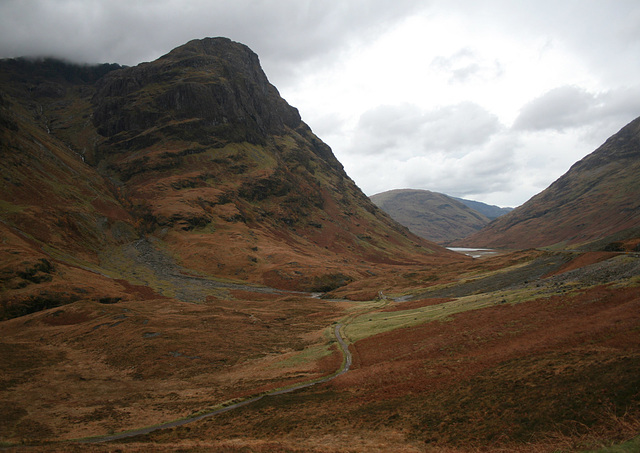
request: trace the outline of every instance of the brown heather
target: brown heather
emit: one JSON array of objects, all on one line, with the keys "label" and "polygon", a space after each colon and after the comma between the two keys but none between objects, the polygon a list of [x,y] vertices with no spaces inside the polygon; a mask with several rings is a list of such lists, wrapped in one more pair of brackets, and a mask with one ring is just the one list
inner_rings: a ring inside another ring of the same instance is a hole
[{"label": "brown heather", "polygon": [[[191,41],[155,61],[127,69],[116,65],[78,66],[51,60],[7,60],[0,62],[0,355],[0,445],[8,451],[69,452],[373,452],[504,452],[607,451],[616,443],[624,451],[637,451],[640,418],[640,262],[633,250],[640,238],[633,235],[635,191],[616,191],[619,205],[631,208],[627,223],[610,218],[627,233],[615,237],[590,220],[596,211],[613,216],[600,202],[571,212],[566,224],[585,222],[583,237],[598,250],[521,250],[476,260],[454,253],[409,232],[372,204],[347,175],[333,154],[267,80],[254,53],[241,44],[220,38]],[[124,432],[200,414],[260,396],[255,402],[190,423],[101,443],[86,443],[81,439]],[[343,368],[346,359],[334,332],[338,326],[354,359],[348,372],[289,393],[272,392],[330,377]],[[604,167],[614,166],[616,143],[623,143],[624,160],[632,155],[626,140],[608,142]],[[571,170],[581,182],[600,165],[599,161]],[[549,229],[526,233],[533,238],[554,236]],[[599,199],[582,189],[579,203]]]}]

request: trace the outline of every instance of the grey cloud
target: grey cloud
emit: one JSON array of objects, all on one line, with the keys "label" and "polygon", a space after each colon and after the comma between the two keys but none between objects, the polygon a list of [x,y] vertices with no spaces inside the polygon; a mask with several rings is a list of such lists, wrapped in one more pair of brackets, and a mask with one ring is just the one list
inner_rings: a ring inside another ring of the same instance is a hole
[{"label": "grey cloud", "polygon": [[511,136],[501,136],[463,156],[441,156],[435,159],[426,158],[409,161],[406,171],[406,186],[434,190],[456,196],[466,196],[470,194],[484,194],[501,191],[506,191],[512,189],[516,165],[514,158],[514,152],[518,145],[517,141]]},{"label": "grey cloud", "polygon": [[485,61],[470,48],[464,48],[449,56],[439,56],[433,59],[430,65],[433,69],[444,72],[448,74],[450,83],[464,83],[473,79],[486,80],[499,77],[503,71],[502,65],[497,60],[491,61]]},{"label": "grey cloud", "polygon": [[640,84],[633,87],[628,87],[611,90],[603,93],[598,97],[601,102],[601,111],[603,116],[612,117],[627,117],[634,118],[640,115]]},{"label": "grey cloud", "polygon": [[486,194],[509,190],[513,188],[514,159],[515,151],[519,146],[517,138],[501,125],[495,116],[474,103],[463,103],[426,111],[410,104],[379,106],[363,114],[356,130],[353,134],[354,140],[341,159],[349,172],[367,193],[371,194],[392,188],[412,187],[433,190],[453,195]]},{"label": "grey cloud", "polygon": [[525,105],[514,123],[514,128],[524,130],[538,130],[549,129],[562,130],[568,127],[574,127],[584,125],[585,117],[597,102],[595,96],[578,87],[572,86],[563,86],[549,91]]},{"label": "grey cloud", "polygon": [[162,0],[151,2],[139,0],[58,0],[3,0],[0,5],[0,57],[33,56],[55,56],[82,62],[114,62],[131,65],[154,59],[189,40],[211,36],[225,36],[248,45],[276,69],[283,65],[290,71],[297,65],[349,45],[353,40],[367,39],[409,14],[421,3],[417,0],[398,0],[393,2],[357,0],[346,2],[331,0],[320,2],[309,0],[281,0],[277,2],[259,2],[248,0],[228,2]]},{"label": "grey cloud", "polygon": [[[487,143],[462,156],[458,156],[442,153],[416,155],[407,160],[389,159],[384,156],[376,155],[363,159],[351,156],[346,161],[348,171],[355,176],[357,181],[362,181],[362,188],[369,194],[378,193],[391,188],[411,188],[432,190],[455,196],[469,197],[482,201],[489,200],[492,195],[500,199],[500,194],[512,194],[498,204],[505,205],[513,205],[512,196],[525,186],[530,191],[528,180],[529,171],[518,163],[517,153],[522,144],[517,137],[506,130],[494,137]],[[520,193],[518,198],[525,198]]]},{"label": "grey cloud", "polygon": [[390,153],[407,159],[412,156],[435,152],[442,152],[454,154],[465,154],[471,148],[483,145],[501,128],[498,118],[480,106],[469,101],[428,111],[424,111],[414,105],[408,104],[379,106],[364,113],[361,117],[354,135],[352,150],[359,153]]},{"label": "grey cloud", "polygon": [[581,63],[585,63],[587,71],[614,84],[636,83],[636,75],[640,69],[640,61],[637,57],[640,53],[640,3],[636,0],[618,0],[614,2],[597,0],[524,0],[517,1],[507,0],[461,0],[453,2],[445,0],[441,0],[437,6],[449,13],[456,12],[457,16],[464,18],[463,26],[476,29],[491,29],[512,39],[532,41],[544,39],[563,49],[569,54],[578,55]]},{"label": "grey cloud", "polygon": [[465,102],[456,105],[448,106],[426,113],[422,131],[425,148],[440,149],[451,152],[470,147],[479,146],[487,142],[492,135],[499,131],[501,126],[496,116],[477,104],[469,102]]},{"label": "grey cloud", "polygon": [[525,105],[514,122],[513,129],[518,130],[534,131],[549,130],[563,131],[572,128],[582,128],[610,122],[622,123],[624,121],[628,121],[640,115],[640,87],[617,89],[595,94],[575,86],[562,86],[549,91]]},{"label": "grey cloud", "polygon": [[404,135],[409,134],[413,136],[422,123],[423,112],[416,106],[412,104],[400,104],[398,105],[386,105],[378,106],[365,112],[361,115],[358,127],[362,131],[367,133],[385,135]]}]

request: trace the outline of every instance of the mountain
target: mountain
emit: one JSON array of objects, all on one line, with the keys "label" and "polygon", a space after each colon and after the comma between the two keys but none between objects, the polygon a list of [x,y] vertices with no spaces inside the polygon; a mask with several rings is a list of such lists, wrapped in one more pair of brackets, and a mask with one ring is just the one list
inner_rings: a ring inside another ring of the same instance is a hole
[{"label": "mountain", "polygon": [[329,148],[320,141],[266,79],[252,50],[223,38],[189,42],[155,61],[128,68],[116,65],[80,66],[53,60],[0,60],[0,444],[11,451],[267,451],[271,452],[470,451],[541,451],[590,450],[617,443],[629,451],[638,445],[640,352],[640,261],[626,254],[567,250],[523,250],[475,260],[415,236],[370,202],[347,176]]},{"label": "mountain", "polygon": [[482,247],[507,248],[554,247],[613,249],[635,246],[635,242],[624,243],[640,236],[640,137],[640,117],[624,127],[596,150],[572,166],[569,171],[542,192],[508,214],[495,220],[482,230],[457,243]]},{"label": "mountain", "polygon": [[[80,66],[53,60],[5,60],[0,63],[0,142],[1,164],[0,227],[5,238],[1,252],[2,303],[14,314],[88,297],[97,299],[134,297],[108,276],[147,286],[170,296],[176,291],[167,289],[168,262],[194,273],[292,289],[328,290],[366,276],[376,266],[455,259],[450,252],[411,234],[371,203],[344,171],[332,152],[301,119],[298,110],[288,105],[262,71],[257,55],[245,46],[223,37],[191,41],[157,60],[130,68],[116,65]],[[70,283],[71,273],[81,270],[100,282],[85,286]],[[149,259],[142,249],[158,259]]]},{"label": "mountain", "polygon": [[513,210],[513,208],[507,207],[501,207],[494,205],[490,205],[481,202],[454,197],[450,197],[464,204],[470,208],[486,216],[489,220],[493,220]]},{"label": "mountain", "polygon": [[465,237],[479,230],[489,223],[489,219],[484,215],[471,208],[461,201],[440,193],[432,192],[427,190],[399,189],[376,194],[370,197],[371,201],[387,213],[395,220],[419,236],[438,243],[445,243],[449,241]]}]

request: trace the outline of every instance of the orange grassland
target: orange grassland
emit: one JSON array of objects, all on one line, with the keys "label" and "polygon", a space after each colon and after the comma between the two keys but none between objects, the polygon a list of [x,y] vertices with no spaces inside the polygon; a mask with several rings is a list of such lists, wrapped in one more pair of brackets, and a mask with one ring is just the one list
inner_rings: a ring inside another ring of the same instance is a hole
[{"label": "orange grassland", "polygon": [[[3,322],[2,437],[12,443],[11,451],[312,451],[316,452],[421,451],[450,452],[491,451],[580,451],[634,438],[640,428],[640,289],[636,278],[606,283],[580,281],[600,259],[580,258],[587,266],[566,265],[574,256],[555,262],[556,269],[572,269],[571,278],[583,283],[551,283],[547,275],[514,290],[480,294],[490,303],[430,320],[419,316],[463,304],[470,297],[415,297],[410,301],[363,300],[363,281],[354,282],[352,299],[318,299],[303,293],[261,294],[248,290],[229,290],[224,297],[211,297],[197,305],[165,297],[129,299],[115,304],[82,301]],[[408,267],[387,269],[371,279],[372,300],[378,287],[395,296],[404,288],[435,288],[440,285],[463,288],[473,276],[480,279],[534,262],[545,253],[530,251],[504,255],[436,272]],[[183,426],[104,444],[80,444],[73,439],[133,429],[180,418],[229,402],[334,373],[343,360],[330,328],[337,322],[344,323],[347,339],[351,333],[352,370],[328,382],[279,396],[269,396],[247,406]],[[417,321],[361,338],[354,327],[394,318],[404,316]],[[545,285],[553,289],[544,294],[536,293]],[[349,296],[350,285],[337,291]],[[385,274],[390,285],[381,288]]]}]

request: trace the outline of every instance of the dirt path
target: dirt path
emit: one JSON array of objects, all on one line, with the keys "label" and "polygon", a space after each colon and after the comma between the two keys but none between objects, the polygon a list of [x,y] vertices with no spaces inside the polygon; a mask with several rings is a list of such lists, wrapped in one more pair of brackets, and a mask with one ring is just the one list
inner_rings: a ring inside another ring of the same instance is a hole
[{"label": "dirt path", "polygon": [[297,384],[293,386],[273,391],[260,395],[198,415],[161,424],[112,435],[89,438],[80,440],[81,443],[99,443],[113,441],[145,434],[162,429],[172,428],[195,422],[210,417],[237,409],[251,404],[264,398],[289,393],[319,384],[328,382],[347,372],[352,364],[352,356],[347,344],[344,340],[340,332],[343,325],[339,323],[335,325],[334,332],[344,358],[342,365],[335,373],[326,377],[306,383]]}]

